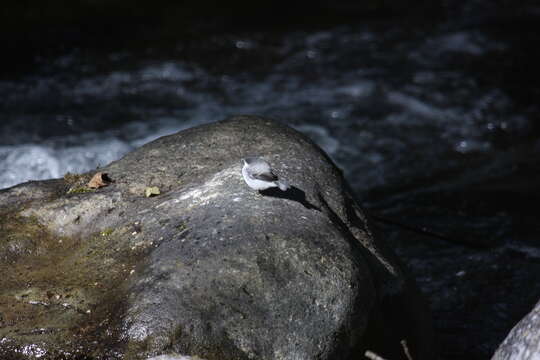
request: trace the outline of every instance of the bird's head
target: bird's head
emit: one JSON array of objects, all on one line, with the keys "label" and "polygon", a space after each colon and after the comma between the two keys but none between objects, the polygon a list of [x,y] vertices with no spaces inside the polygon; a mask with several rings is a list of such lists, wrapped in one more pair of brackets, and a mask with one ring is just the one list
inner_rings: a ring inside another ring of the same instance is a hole
[{"label": "bird's head", "polygon": [[255,157],[244,157],[246,158],[242,158],[242,160],[244,165],[248,165],[253,163],[256,162],[257,158]]}]

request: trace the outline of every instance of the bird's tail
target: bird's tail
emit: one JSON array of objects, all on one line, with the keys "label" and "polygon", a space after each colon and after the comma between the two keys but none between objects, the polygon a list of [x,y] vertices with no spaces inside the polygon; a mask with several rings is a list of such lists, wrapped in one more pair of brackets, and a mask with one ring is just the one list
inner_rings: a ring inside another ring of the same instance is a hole
[{"label": "bird's tail", "polygon": [[276,183],[281,191],[285,191],[289,189],[290,187],[289,183],[287,181],[283,180],[280,180],[276,182]]}]

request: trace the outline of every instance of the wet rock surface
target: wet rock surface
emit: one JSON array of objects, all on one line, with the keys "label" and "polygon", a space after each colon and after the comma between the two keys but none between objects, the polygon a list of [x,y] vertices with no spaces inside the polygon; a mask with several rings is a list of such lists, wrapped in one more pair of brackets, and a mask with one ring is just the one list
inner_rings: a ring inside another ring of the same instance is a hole
[{"label": "wet rock surface", "polygon": [[[208,359],[348,359],[361,357],[366,349],[393,359],[405,358],[403,341],[415,360],[430,358],[431,333],[425,307],[413,283],[404,275],[396,258],[371,232],[371,228],[339,171],[319,148],[300,133],[267,119],[241,115],[215,124],[193,128],[152,142],[101,169],[115,182],[93,191],[73,192],[69,179],[28,183],[0,192],[2,206],[0,256],[2,255],[0,351],[1,358],[46,358],[139,359],[174,353]],[[241,176],[240,158],[251,155],[263,156],[294,187],[286,192],[272,191],[260,194],[246,186]],[[145,197],[146,187],[159,187],[160,196]],[[93,174],[81,174],[86,179]]]}]

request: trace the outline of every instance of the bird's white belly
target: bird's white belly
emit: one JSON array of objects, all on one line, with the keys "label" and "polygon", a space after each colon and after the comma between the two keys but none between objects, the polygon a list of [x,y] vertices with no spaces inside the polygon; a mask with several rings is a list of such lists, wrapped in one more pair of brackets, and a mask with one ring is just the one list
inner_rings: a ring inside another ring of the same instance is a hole
[{"label": "bird's white belly", "polygon": [[248,185],[249,186],[255,190],[264,190],[272,187],[276,187],[277,185],[273,182],[269,182],[251,178],[246,172],[245,169],[242,169],[242,174],[245,181]]}]

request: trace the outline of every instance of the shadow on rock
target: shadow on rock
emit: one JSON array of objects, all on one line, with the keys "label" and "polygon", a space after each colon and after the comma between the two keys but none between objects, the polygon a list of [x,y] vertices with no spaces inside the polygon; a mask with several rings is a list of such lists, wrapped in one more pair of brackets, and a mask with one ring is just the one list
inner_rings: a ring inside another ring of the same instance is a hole
[{"label": "shadow on rock", "polygon": [[321,212],[320,208],[319,208],[312,204],[306,199],[306,195],[304,191],[296,187],[292,186],[287,190],[283,191],[278,188],[270,188],[265,190],[259,191],[262,195],[274,197],[287,199],[298,202],[308,209],[314,209]]}]

